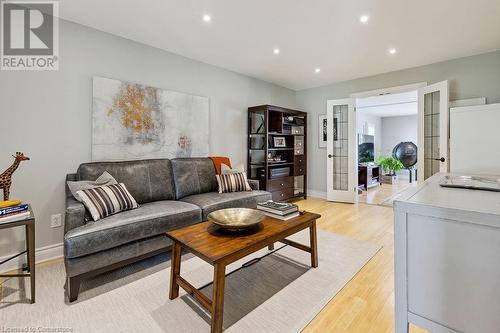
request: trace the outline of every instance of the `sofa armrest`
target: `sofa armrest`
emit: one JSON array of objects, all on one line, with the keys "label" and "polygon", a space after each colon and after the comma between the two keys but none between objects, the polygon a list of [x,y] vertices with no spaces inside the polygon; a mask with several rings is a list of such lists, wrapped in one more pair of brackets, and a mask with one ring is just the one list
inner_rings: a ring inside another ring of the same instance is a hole
[{"label": "sofa armrest", "polygon": [[65,223],[64,230],[65,234],[69,231],[77,227],[81,226],[85,224],[85,211],[86,213],[85,207],[83,204],[72,197],[66,197]]},{"label": "sofa armrest", "polygon": [[252,189],[253,190],[259,190],[259,181],[257,180],[252,179],[248,179],[248,182],[250,186]]}]

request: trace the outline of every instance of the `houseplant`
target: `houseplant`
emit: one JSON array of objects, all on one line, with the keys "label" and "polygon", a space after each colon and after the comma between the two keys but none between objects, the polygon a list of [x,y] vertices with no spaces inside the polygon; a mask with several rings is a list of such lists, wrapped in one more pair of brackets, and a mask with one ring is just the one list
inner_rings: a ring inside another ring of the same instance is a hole
[{"label": "houseplant", "polygon": [[398,160],[393,157],[385,157],[381,156],[376,161],[378,165],[382,168],[383,174],[381,177],[381,183],[392,184],[397,181],[397,177],[396,173],[404,168],[403,164]]}]

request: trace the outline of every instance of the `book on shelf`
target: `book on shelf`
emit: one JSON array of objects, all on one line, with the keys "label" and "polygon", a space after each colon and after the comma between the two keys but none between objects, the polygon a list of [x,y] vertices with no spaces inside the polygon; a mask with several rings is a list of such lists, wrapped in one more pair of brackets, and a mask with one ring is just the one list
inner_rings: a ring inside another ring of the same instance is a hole
[{"label": "book on shelf", "polygon": [[6,215],[0,217],[0,224],[3,223],[12,222],[25,219],[29,217],[30,216],[30,212],[29,211],[25,211],[23,212],[19,212]]},{"label": "book on shelf", "polygon": [[285,221],[296,217],[300,216],[300,212],[299,211],[293,212],[295,213],[290,213],[286,215],[281,215],[275,214],[265,211],[263,211],[265,215],[269,216],[270,217]]},{"label": "book on shelf", "polygon": [[283,216],[288,214],[293,213],[298,211],[298,206],[294,204],[290,203],[285,203],[275,202],[271,200],[265,202],[257,204],[257,209],[274,214]]},{"label": "book on shelf", "polygon": [[22,204],[20,205],[19,205],[3,208],[0,209],[0,217],[2,217],[12,213],[28,211],[28,204]]}]

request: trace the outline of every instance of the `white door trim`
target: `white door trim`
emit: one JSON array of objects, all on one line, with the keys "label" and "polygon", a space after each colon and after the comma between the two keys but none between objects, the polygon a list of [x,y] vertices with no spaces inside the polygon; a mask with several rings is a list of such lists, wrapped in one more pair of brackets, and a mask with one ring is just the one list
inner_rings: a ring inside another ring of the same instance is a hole
[{"label": "white door trim", "polygon": [[406,92],[418,90],[420,88],[427,86],[427,82],[419,82],[417,83],[399,86],[385,88],[367,91],[358,92],[349,94],[351,98],[356,98],[376,96],[382,95],[389,94],[401,93]]}]

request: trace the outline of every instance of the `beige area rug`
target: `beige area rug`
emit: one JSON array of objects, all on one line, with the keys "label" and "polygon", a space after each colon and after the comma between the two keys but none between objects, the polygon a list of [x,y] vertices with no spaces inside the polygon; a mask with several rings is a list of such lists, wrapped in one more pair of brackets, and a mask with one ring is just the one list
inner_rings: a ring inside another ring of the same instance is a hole
[{"label": "beige area rug", "polygon": [[[0,328],[17,327],[53,328],[60,327],[76,332],[209,332],[209,317],[190,296],[181,291],[180,297],[172,301],[168,299],[170,263],[169,254],[164,254],[83,282],[78,302],[66,304],[63,293],[64,277],[64,265],[60,263],[40,267],[37,271],[37,303],[28,305],[29,281],[13,277],[1,284],[3,297],[0,301]],[[226,279],[224,318],[224,327],[227,332],[300,332],[320,311],[377,252],[381,247],[324,231],[318,231],[319,268],[310,268],[310,256],[304,252],[280,243],[276,245],[277,251],[263,258],[253,265],[239,269],[243,263],[268,253],[266,249],[235,263],[227,268],[227,273],[231,273]],[[190,254],[184,254],[181,273],[186,279],[210,295],[213,270],[211,266]],[[290,238],[308,244],[308,230]]]}]

